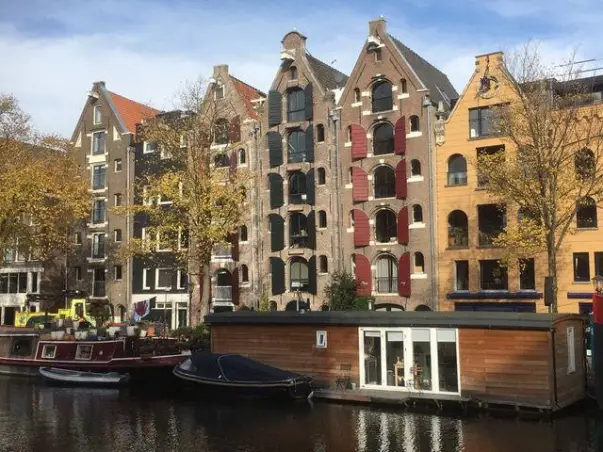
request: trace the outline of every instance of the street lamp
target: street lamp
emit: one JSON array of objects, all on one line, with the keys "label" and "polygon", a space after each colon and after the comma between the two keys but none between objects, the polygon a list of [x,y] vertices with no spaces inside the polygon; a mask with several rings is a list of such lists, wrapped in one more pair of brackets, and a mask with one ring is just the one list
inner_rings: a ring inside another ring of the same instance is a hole
[{"label": "street lamp", "polygon": [[598,295],[599,294],[603,291],[603,276],[599,275],[595,275],[597,276],[593,277],[591,281],[592,281],[593,287]]}]

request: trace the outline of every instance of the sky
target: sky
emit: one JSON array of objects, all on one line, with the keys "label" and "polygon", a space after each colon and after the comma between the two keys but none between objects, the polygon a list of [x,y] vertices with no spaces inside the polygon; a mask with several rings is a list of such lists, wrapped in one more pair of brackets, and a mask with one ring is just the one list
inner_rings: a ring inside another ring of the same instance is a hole
[{"label": "sky", "polygon": [[603,2],[599,0],[431,0],[333,0],[327,1],[215,0],[0,0],[0,93],[14,94],[40,132],[71,136],[93,82],[103,80],[109,90],[163,110],[174,108],[178,92],[187,81],[211,77],[213,65],[229,64],[231,74],[263,91],[269,89],[280,63],[281,39],[294,28],[307,36],[307,48],[312,55],[349,74],[368,35],[368,21],[384,15],[390,33],[448,75],[457,90],[462,91],[472,71],[475,55],[500,50],[511,52],[527,42],[536,42],[546,61],[562,62],[574,51],[579,59],[600,58],[593,67],[603,66],[603,51],[597,45],[603,38]]}]

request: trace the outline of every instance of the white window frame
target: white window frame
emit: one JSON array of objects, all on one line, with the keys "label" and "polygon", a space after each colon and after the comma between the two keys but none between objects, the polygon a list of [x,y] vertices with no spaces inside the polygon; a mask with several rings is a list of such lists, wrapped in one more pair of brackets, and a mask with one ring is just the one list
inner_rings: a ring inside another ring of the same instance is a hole
[{"label": "white window frame", "polygon": [[78,245],[82,245],[83,241],[82,240],[81,232],[75,232],[74,235],[74,244]]},{"label": "white window frame", "polygon": [[104,144],[104,148],[101,153],[95,154],[94,151],[94,136],[102,134],[106,135],[106,131],[96,131],[91,134],[91,142],[90,155],[91,157],[95,157],[102,156],[107,153],[107,149],[106,138]]},{"label": "white window frame", "polygon": [[568,360],[567,373],[568,375],[576,372],[576,367],[575,344],[575,328],[572,326],[568,326],[566,332],[567,337],[568,355]]},{"label": "white window frame", "polygon": [[[77,344],[76,352],[75,356],[75,360],[83,360],[88,361],[92,359],[93,345],[91,344]],[[82,348],[84,347],[89,347],[90,352],[89,357],[82,357]]]},{"label": "white window frame", "polygon": [[[118,158],[114,160],[114,172],[120,172],[122,171],[123,163],[121,158]],[[118,162],[120,167],[118,170]]]},{"label": "white window frame", "polygon": [[155,237],[156,239],[156,251],[159,252],[167,252],[171,251],[171,248],[161,248],[160,245],[160,240],[161,236],[160,231],[156,231]]},{"label": "white window frame", "polygon": [[170,271],[174,270],[171,268],[165,267],[155,268],[155,274],[156,284],[155,289],[158,290],[163,290],[172,289],[172,286],[159,286],[160,277],[159,279],[159,277],[160,271],[165,270]]},{"label": "white window frame", "polygon": [[178,269],[180,270],[177,270],[177,289],[179,289],[181,290],[185,288],[186,287],[181,285],[182,270]]},{"label": "white window frame", "polygon": [[56,357],[56,352],[57,346],[52,344],[45,344],[42,350],[42,354],[41,358],[44,359],[55,359]]},{"label": "white window frame", "polygon": [[[143,144],[143,154],[150,154],[154,153],[156,149],[152,149],[150,151],[148,147],[151,143],[155,143],[154,142],[150,142],[144,141]],[[155,142],[156,147],[157,149],[157,145]]]},{"label": "white window frame", "polygon": [[117,232],[122,230],[118,228],[114,230],[114,242],[117,243],[121,243],[123,239],[123,231],[122,233],[122,237],[118,240],[117,236]]},{"label": "white window frame", "polygon": [[100,105],[95,105],[93,108],[93,123],[94,125],[98,125],[102,123],[102,106]]},{"label": "white window frame", "polygon": [[[216,84],[216,88],[214,90],[214,100],[221,100],[225,98],[226,96],[226,92],[225,85],[222,83],[217,82]],[[222,94],[219,98],[218,95],[218,88],[222,88],[221,89]]]},{"label": "white window frame", "polygon": [[172,157],[172,153],[164,148],[165,147],[161,146],[160,153],[160,159],[164,160],[167,159],[171,159]]},{"label": "white window frame", "polygon": [[[122,206],[123,202],[123,195],[120,193],[115,193],[114,196],[114,205],[115,207]],[[118,201],[119,199],[119,203],[118,205]]]},{"label": "white window frame", "polygon": [[147,277],[152,274],[150,268],[143,268],[142,273],[142,289],[145,290],[149,290],[151,289],[150,282]]},{"label": "white window frame", "polygon": [[[114,279],[117,281],[122,281],[123,279],[123,266],[121,265],[114,265],[114,269],[113,267],[114,273]],[[119,278],[117,278],[117,268],[120,267],[121,269],[121,277]]]}]

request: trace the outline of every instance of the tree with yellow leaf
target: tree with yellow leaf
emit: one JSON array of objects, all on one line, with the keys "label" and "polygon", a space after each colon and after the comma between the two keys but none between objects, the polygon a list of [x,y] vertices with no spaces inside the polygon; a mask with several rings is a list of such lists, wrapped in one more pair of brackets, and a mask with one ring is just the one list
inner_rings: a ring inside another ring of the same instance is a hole
[{"label": "tree with yellow leaf", "polygon": [[87,187],[73,158],[69,142],[55,136],[42,136],[35,133],[30,124],[30,119],[20,108],[15,97],[0,94],[0,247],[2,264],[16,252],[22,258],[44,262],[65,254],[73,242],[69,238],[72,225],[89,214],[90,198]]},{"label": "tree with yellow leaf", "polygon": [[[147,170],[136,179],[137,203],[120,209],[134,215],[145,217],[145,236],[133,239],[126,252],[129,256],[139,256],[160,266],[164,259],[174,259],[179,268],[189,273],[189,283],[193,288],[191,295],[191,323],[200,323],[208,311],[211,300],[211,286],[208,282],[208,272],[213,250],[220,246],[229,246],[240,225],[244,223],[246,208],[246,188],[250,178],[249,173],[236,168],[236,158],[233,151],[240,140],[238,125],[229,120],[233,113],[232,106],[226,102],[216,103],[206,92],[204,82],[198,81],[187,86],[181,95],[181,108],[146,121],[139,127],[137,139],[154,145],[158,151],[148,155]],[[156,250],[170,250],[168,254]]]},{"label": "tree with yellow leaf", "polygon": [[505,151],[480,155],[476,161],[479,177],[488,182],[484,187],[495,199],[518,210],[518,220],[508,222],[505,232],[494,239],[493,244],[505,247],[506,261],[531,257],[540,253],[546,253],[548,274],[553,280],[552,312],[557,312],[557,289],[558,253],[568,234],[573,234],[577,217],[582,218],[581,213],[598,205],[603,201],[603,106],[593,94],[592,78],[580,78],[583,68],[571,58],[564,64],[553,67],[547,67],[535,46],[529,45],[506,62],[507,77],[501,81],[501,93],[508,93],[490,117],[491,125],[501,137],[505,145]]}]

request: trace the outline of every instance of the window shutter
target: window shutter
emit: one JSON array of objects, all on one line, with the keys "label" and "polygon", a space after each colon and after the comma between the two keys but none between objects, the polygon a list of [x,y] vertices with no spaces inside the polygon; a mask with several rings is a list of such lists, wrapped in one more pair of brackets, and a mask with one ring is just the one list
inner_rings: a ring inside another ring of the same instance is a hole
[{"label": "window shutter", "polygon": [[308,292],[313,294],[317,294],[317,271],[316,256],[311,256],[308,262]]},{"label": "window shutter", "polygon": [[394,146],[395,154],[400,155],[404,155],[406,151],[406,120],[405,116],[401,116],[397,121],[395,125]]},{"label": "window shutter", "polygon": [[403,158],[397,165],[395,171],[395,190],[397,199],[406,199],[407,195],[407,181],[406,166],[406,162]]},{"label": "window shutter", "polygon": [[268,117],[269,127],[272,127],[278,125],[282,122],[282,95],[279,91],[271,90],[268,94]]},{"label": "window shutter", "polygon": [[398,292],[400,296],[405,297],[411,297],[411,289],[410,266],[410,253],[406,251],[400,258],[398,268]]},{"label": "window shutter", "polygon": [[313,86],[310,82],[304,89],[305,101],[305,116],[306,120],[311,121],[313,118]]},{"label": "window shutter", "polygon": [[352,212],[354,223],[354,246],[358,247],[367,246],[369,245],[370,238],[370,234],[369,219],[366,213],[359,209],[354,209]]},{"label": "window shutter", "polygon": [[239,260],[239,234],[237,233],[233,233],[230,235],[231,245],[231,252],[232,258],[235,262]]},{"label": "window shutter", "polygon": [[356,293],[357,296],[370,296],[372,292],[372,286],[371,269],[369,259],[365,256],[361,254],[354,254],[355,260]]},{"label": "window shutter", "polygon": [[270,257],[271,272],[272,294],[277,295],[281,294],[285,292],[285,265],[282,259],[275,257]]},{"label": "window shutter", "polygon": [[306,150],[305,148],[306,155],[305,160],[308,162],[314,162],[314,129],[312,125],[309,125],[305,132],[305,138],[306,144],[305,142]]},{"label": "window shutter", "polygon": [[368,187],[368,178],[366,172],[362,168],[356,167],[352,167],[353,193],[353,202],[361,202],[368,201],[369,192]]},{"label": "window shutter", "polygon": [[353,160],[365,158],[367,157],[367,144],[366,133],[365,129],[361,126],[357,124],[353,124],[351,127],[351,137],[352,143],[351,152]]},{"label": "window shutter", "polygon": [[280,207],[284,205],[284,201],[283,180],[279,174],[273,173],[268,174],[269,181],[270,193],[270,206],[272,209]]},{"label": "window shutter", "polygon": [[240,292],[239,283],[239,269],[235,268],[232,273],[231,281],[232,287],[232,300],[233,304],[238,305],[240,296],[239,297]]},{"label": "window shutter", "polygon": [[307,217],[307,224],[308,244],[309,249],[316,249],[316,218],[315,211],[310,211]]},{"label": "window shutter", "polygon": [[229,157],[229,162],[230,174],[231,176],[235,174],[237,167],[237,151],[232,151]]},{"label": "window shutter", "polygon": [[273,131],[267,133],[269,153],[269,163],[270,167],[274,167],[279,166],[283,164],[283,152],[282,137],[280,133]]},{"label": "window shutter", "polygon": [[315,169],[310,169],[306,175],[306,203],[310,205],[315,205]]},{"label": "window shutter", "polygon": [[397,221],[397,227],[398,243],[404,245],[408,245],[409,241],[409,210],[407,205],[399,211]]},{"label": "window shutter", "polygon": [[229,126],[229,142],[232,143],[236,143],[240,141],[241,141],[241,133],[240,118],[238,115],[231,119]]},{"label": "window shutter", "polygon": [[269,217],[270,224],[271,246],[271,252],[280,251],[284,249],[284,226],[285,220],[280,216],[272,213]]}]

